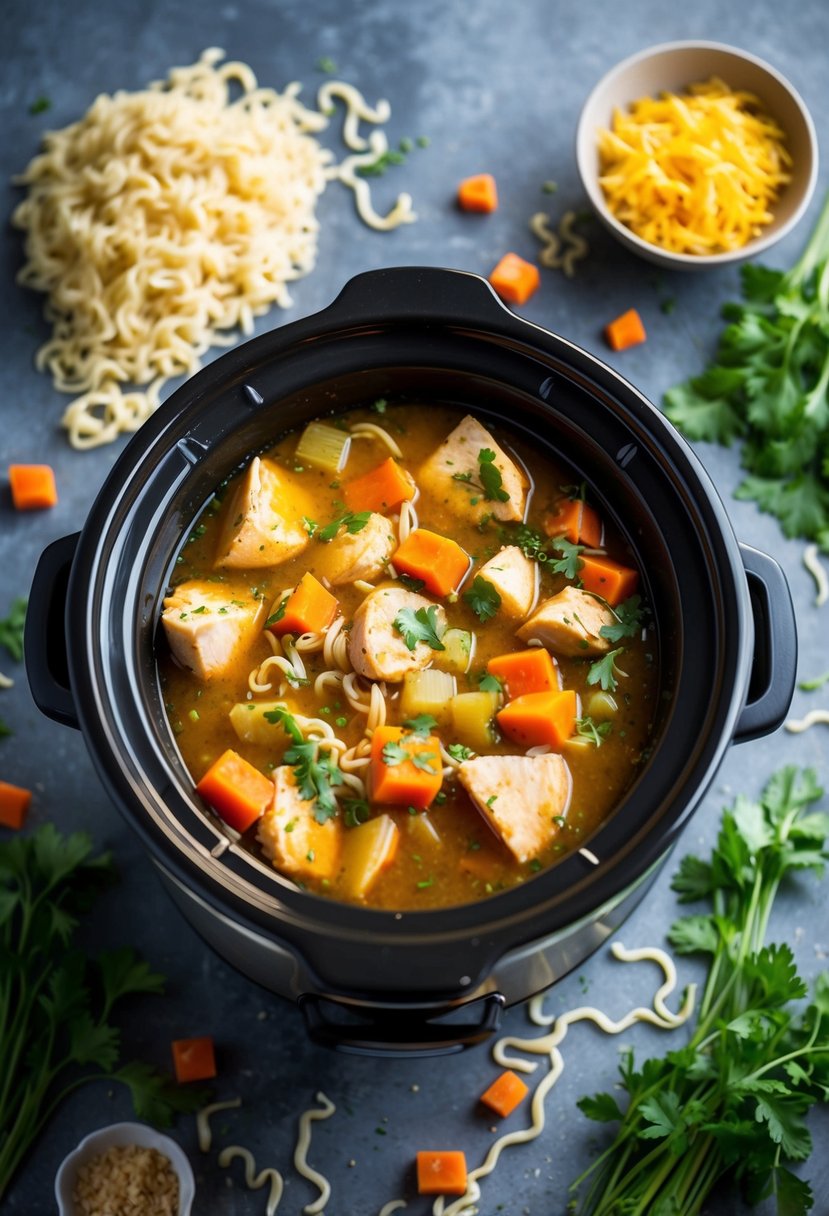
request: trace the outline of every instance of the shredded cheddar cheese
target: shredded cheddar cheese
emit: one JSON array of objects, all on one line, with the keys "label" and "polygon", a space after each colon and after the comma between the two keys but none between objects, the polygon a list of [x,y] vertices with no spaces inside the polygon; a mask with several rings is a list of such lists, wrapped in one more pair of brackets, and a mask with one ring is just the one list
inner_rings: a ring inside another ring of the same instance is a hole
[{"label": "shredded cheddar cheese", "polygon": [[731,90],[722,80],[715,79],[691,85],[685,93],[642,98],[632,103],[626,113],[616,108],[611,128],[599,131],[600,183],[612,214],[642,239],[671,252],[704,255],[738,249],[755,237],[773,220],[772,207],[790,177],[791,157],[785,145],[785,133],[763,110],[754,94]]}]

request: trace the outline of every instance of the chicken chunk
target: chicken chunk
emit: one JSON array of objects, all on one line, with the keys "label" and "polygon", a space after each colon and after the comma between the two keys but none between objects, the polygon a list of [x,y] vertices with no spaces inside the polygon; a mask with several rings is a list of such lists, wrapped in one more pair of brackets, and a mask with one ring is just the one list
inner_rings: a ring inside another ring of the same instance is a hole
[{"label": "chicken chunk", "polygon": [[394,621],[403,610],[413,613],[435,607],[436,630],[440,637],[446,627],[446,616],[443,607],[433,605],[426,597],[392,585],[386,584],[369,593],[355,612],[348,643],[349,658],[355,670],[364,677],[398,683],[410,672],[424,669],[431,661],[435,653],[426,641],[416,641],[412,650],[407,647],[403,634],[394,627]]},{"label": "chicken chunk", "polygon": [[[486,514],[502,521],[522,521],[525,515],[530,482],[525,473],[499,446],[485,427],[469,414],[457,426],[421,467],[416,480],[422,492],[433,495],[437,500],[464,517],[478,521]],[[489,498],[481,491],[481,469],[479,454],[487,449],[495,453],[494,465],[501,474],[503,492],[508,496],[504,501]]]},{"label": "chicken chunk", "polygon": [[218,584],[192,580],[178,585],[170,596],[165,598],[161,620],[171,651],[177,660],[201,679],[206,680],[222,675],[254,640],[264,612],[264,603],[251,597],[230,599],[232,593]]},{"label": "chicken chunk", "polygon": [[331,818],[320,824],[315,817],[313,801],[303,799],[296,785],[293,770],[288,766],[280,766],[274,771],[275,793],[273,802],[258,822],[257,837],[265,853],[279,871],[298,879],[332,879],[338,868],[342,844],[342,827],[339,819]]},{"label": "chicken chunk", "polygon": [[612,648],[612,642],[600,634],[601,628],[613,624],[616,619],[611,609],[591,594],[569,585],[564,590],[540,604],[534,613],[517,631],[517,636],[525,641],[537,641],[557,654],[564,656],[586,657],[604,654]]},{"label": "chicken chunk", "polygon": [[382,574],[396,545],[396,537],[388,520],[382,514],[372,513],[364,527],[353,534],[344,529],[329,543],[318,545],[314,555],[313,569],[318,577],[326,579],[329,585],[333,587],[361,580],[371,580]]},{"label": "chicken chunk", "polygon": [[535,756],[492,755],[479,757],[463,762],[458,769],[458,778],[475,805],[498,837],[520,863],[526,863],[544,852],[560,830],[558,818],[566,812],[571,794],[571,775],[566,763],[559,754],[544,754]]},{"label": "chicken chunk", "polygon": [[501,611],[508,616],[524,618],[531,612],[538,594],[538,565],[526,556],[517,546],[511,545],[503,548],[477,571],[477,575],[487,581],[497,592],[501,599]]},{"label": "chicken chunk", "polygon": [[285,561],[301,552],[309,542],[309,536],[302,517],[311,514],[311,498],[296,479],[270,461],[255,456],[224,510],[224,521],[218,542],[216,563],[218,567],[247,568],[270,567]]}]

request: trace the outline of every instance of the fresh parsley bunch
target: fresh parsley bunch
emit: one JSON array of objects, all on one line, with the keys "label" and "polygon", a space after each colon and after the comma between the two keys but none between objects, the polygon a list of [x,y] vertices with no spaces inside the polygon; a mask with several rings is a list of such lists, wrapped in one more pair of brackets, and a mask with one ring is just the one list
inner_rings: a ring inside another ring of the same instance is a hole
[{"label": "fresh parsley bunch", "polygon": [[80,832],[63,838],[50,823],[28,837],[15,836],[0,843],[0,1200],[23,1157],[65,1097],[75,1089],[92,1080],[120,1081],[129,1087],[137,1117],[168,1126],[175,1110],[193,1110],[205,1102],[204,1090],[183,1089],[145,1063],[120,1063],[120,1034],[112,1018],[114,1005],[129,994],[163,992],[163,977],[155,973],[128,947],[89,958],[72,944],[80,916],[89,909],[98,891],[114,876],[108,855],[92,856],[92,840]]},{"label": "fresh parsley bunch", "polygon": [[737,490],[737,498],[755,500],[761,509],[778,517],[786,536],[812,539],[829,552],[829,196],[819,220],[799,262],[787,273],[747,263],[741,270],[743,302],[726,304],[722,313],[730,322],[721,335],[715,362],[701,375],[668,391],[664,399],[666,415],[691,439],[730,445],[737,437],[744,440],[742,461],[748,475]]},{"label": "fresh parsley bunch", "polygon": [[773,775],[758,802],[741,797],[724,813],[717,843],[708,862],[686,855],[672,884],[682,902],[705,902],[708,910],[677,920],[668,935],[676,952],[708,956],[708,975],[688,1045],[636,1067],[630,1052],[621,1065],[621,1089],[628,1095],[625,1111],[607,1092],[583,1099],[578,1106],[590,1119],[621,1124],[613,1142],[574,1185],[584,1198],[573,1206],[581,1216],[620,1216],[624,1214],[698,1216],[715,1184],[726,1177],[740,1184],[749,1203],[775,1195],[779,1216],[802,1216],[813,1207],[812,1189],[786,1166],[808,1158],[812,1145],[805,1118],[810,1106],[829,1097],[829,972],[818,977],[810,1004],[802,1006],[808,987],[798,975],[789,945],[765,944],[769,920],[780,883],[793,870],[823,871],[829,816],[809,809],[822,795],[813,771],[788,767]]}]

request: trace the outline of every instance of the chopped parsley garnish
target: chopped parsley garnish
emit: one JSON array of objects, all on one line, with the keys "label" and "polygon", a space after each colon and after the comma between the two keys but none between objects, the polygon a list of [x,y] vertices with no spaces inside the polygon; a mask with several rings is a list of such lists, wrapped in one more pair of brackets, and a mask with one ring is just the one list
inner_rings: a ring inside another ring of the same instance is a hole
[{"label": "chopped parsley garnish", "polygon": [[34,116],[44,112],[51,108],[51,101],[46,96],[41,95],[32,102],[29,107],[29,113]]},{"label": "chopped parsley garnish", "polygon": [[357,534],[368,524],[371,512],[365,511],[357,513],[348,512],[321,528],[318,528],[314,534],[317,540],[323,543],[327,543],[334,539],[341,527],[345,527],[348,534]]},{"label": "chopped parsley garnish", "polygon": [[429,714],[424,713],[403,722],[403,728],[418,738],[426,739],[437,725],[437,719]]},{"label": "chopped parsley garnish", "polygon": [[394,767],[410,759],[409,753],[400,741],[390,740],[384,746],[382,750],[382,757],[384,764],[390,767]]},{"label": "chopped parsley garnish", "polygon": [[303,800],[312,801],[317,823],[324,823],[338,812],[338,805],[333,789],[343,783],[343,776],[329,752],[321,750],[319,741],[305,741],[300,728],[293,715],[285,707],[277,706],[273,710],[264,712],[264,717],[271,723],[281,725],[291,740],[291,745],[286,751],[283,758],[285,763],[293,766],[293,773],[300,796]]},{"label": "chopped parsley garnish", "polygon": [[1,717],[0,720],[0,738],[9,737],[12,735],[12,731]]},{"label": "chopped parsley garnish", "polygon": [[337,66],[334,60],[327,56],[322,56],[316,62],[316,67],[318,71],[330,75],[337,73]]},{"label": "chopped parsley garnish", "polygon": [[818,690],[824,686],[829,680],[829,670],[820,676],[807,680],[802,681],[798,683],[798,688],[804,691],[813,691]]},{"label": "chopped parsley garnish", "polygon": [[501,472],[495,464],[496,455],[490,448],[480,449],[478,457],[480,482],[486,498],[490,501],[509,502],[509,494],[503,488]]},{"label": "chopped parsley garnish", "polygon": [[472,483],[472,473],[469,471],[465,472],[457,472],[452,474],[452,478],[460,482],[468,483]]},{"label": "chopped parsley garnish", "polygon": [[549,568],[552,572],[563,574],[567,579],[575,580],[583,564],[580,554],[584,551],[584,546],[572,543],[563,536],[558,536],[551,541],[551,548],[561,554],[560,558],[550,561]]},{"label": "chopped parsley garnish", "polygon": [[442,651],[446,649],[437,634],[437,608],[434,604],[427,607],[422,607],[415,610],[403,608],[394,619],[393,626],[401,635],[407,648],[412,652],[419,642],[423,642],[436,651]]},{"label": "chopped parsley garnish", "polygon": [[503,692],[503,683],[495,676],[485,671],[478,675],[478,685],[480,690],[486,692],[495,692],[499,694]]},{"label": "chopped parsley garnish", "polygon": [[304,515],[303,517],[303,522],[306,530],[309,537],[313,537],[318,527],[317,522]]},{"label": "chopped parsley garnish", "polygon": [[378,156],[372,161],[358,166],[356,172],[363,177],[373,177],[383,175],[390,166],[403,164],[407,161],[405,154],[395,149],[389,148]]},{"label": "chopped parsley garnish", "polygon": [[22,661],[23,655],[23,641],[27,602],[26,598],[17,598],[12,603],[8,617],[0,620],[0,645],[4,646],[14,660],[18,662]]},{"label": "chopped parsley garnish", "polygon": [[485,579],[480,576],[476,575],[469,590],[463,593],[463,598],[482,623],[494,617],[501,605],[501,597],[495,588]]},{"label": "chopped parsley garnish", "polygon": [[379,398],[373,402],[370,408],[375,412],[382,415],[386,412],[388,402],[383,398]]},{"label": "chopped parsley garnish", "polygon": [[605,655],[590,666],[587,675],[587,684],[599,684],[604,691],[614,691],[617,687],[617,677],[626,674],[617,667],[615,658],[624,652],[624,647],[618,647]]},{"label": "chopped parsley garnish", "polygon": [[462,762],[474,757],[475,752],[467,746],[460,743],[450,743],[447,748],[448,753],[455,761]]},{"label": "chopped parsley garnish", "polygon": [[287,604],[290,597],[290,593],[284,595],[275,612],[268,617],[265,622],[265,629],[279,622],[284,618]]},{"label": "chopped parsley garnish", "polygon": [[602,626],[599,631],[599,635],[613,642],[617,642],[624,638],[635,636],[640,630],[642,625],[643,609],[640,595],[634,595],[611,609],[616,619],[613,624]]},{"label": "chopped parsley garnish", "polygon": [[425,584],[424,580],[415,577],[404,573],[398,573],[398,580],[408,589],[414,592],[419,592],[424,588]]},{"label": "chopped parsley garnish", "polygon": [[581,718],[577,718],[575,722],[576,732],[578,736],[589,739],[598,748],[607,736],[611,733],[613,724],[609,721],[595,722],[591,716],[587,715]]},{"label": "chopped parsley garnish", "polygon": [[419,880],[416,884],[416,889],[421,890],[426,889],[430,887],[434,884],[434,879],[431,875],[428,879],[423,880]]}]

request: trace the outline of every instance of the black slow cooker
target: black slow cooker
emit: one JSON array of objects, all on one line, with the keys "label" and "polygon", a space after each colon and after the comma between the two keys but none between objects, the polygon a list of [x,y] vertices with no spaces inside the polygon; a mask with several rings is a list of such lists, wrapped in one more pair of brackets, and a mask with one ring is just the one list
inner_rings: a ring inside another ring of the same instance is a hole
[{"label": "black slow cooker", "polygon": [[[737,543],[721,500],[694,454],[653,406],[609,368],[568,342],[513,315],[476,275],[438,269],[404,268],[360,274],[323,312],[258,337],[218,359],[178,390],[129,443],[98,496],[82,533],[59,540],[44,552],[35,575],[26,630],[26,661],[34,699],[45,714],[81,730],[109,795],[145,844],[174,900],[194,927],[228,961],[270,990],[300,1002],[313,1038],[354,1051],[450,1051],[481,1040],[496,1028],[500,1009],[546,988],[604,941],[639,901],[712,781],[729,743],[762,735],[779,726],[791,701],[796,665],[795,623],[786,579],[772,558]],[[612,514],[635,551],[656,621],[660,692],[651,756],[618,809],[578,853],[520,886],[474,904],[431,911],[389,912],[339,904],[300,890],[240,845],[198,799],[167,724],[155,667],[154,644],[162,597],[192,521],[220,481],[252,453],[313,418],[382,397],[419,402],[424,410],[457,405],[508,427],[567,462],[594,487],[601,511]]]}]

